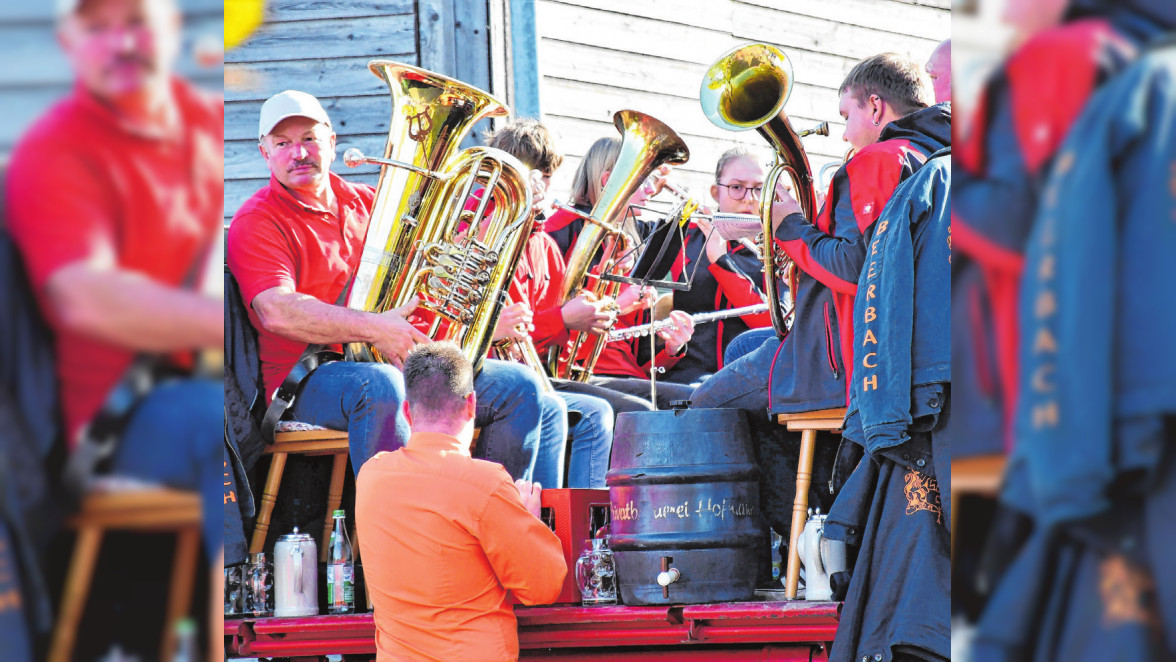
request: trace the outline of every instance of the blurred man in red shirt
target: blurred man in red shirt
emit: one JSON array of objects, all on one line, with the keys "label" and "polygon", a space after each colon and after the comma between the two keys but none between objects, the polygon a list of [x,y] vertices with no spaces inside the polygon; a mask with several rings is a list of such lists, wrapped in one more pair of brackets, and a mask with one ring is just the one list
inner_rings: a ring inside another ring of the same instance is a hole
[{"label": "blurred man in red shirt", "polygon": [[471,458],[476,402],[471,364],[454,343],[433,343],[413,347],[403,364],[407,398],[403,409],[414,431],[406,446],[393,452],[380,452],[363,465],[357,480],[356,517],[367,585],[375,611],[377,660],[505,660],[518,658],[517,624],[507,591],[524,604],[541,604],[557,599],[567,571],[558,537],[539,520],[541,491],[526,480],[513,481],[501,465]]},{"label": "blurred man in red shirt", "polygon": [[[223,446],[223,388],[219,380],[191,376],[191,351],[223,348],[220,244],[223,196],[223,99],[200,92],[171,73],[180,45],[180,14],[172,0],[64,0],[58,3],[57,37],[77,79],[73,90],[35,122],[14,150],[6,184],[7,228],[21,253],[32,290],[54,336],[58,391],[67,443],[74,461],[90,456],[106,459],[78,472],[77,489],[92,489],[94,473],[105,472],[189,490],[200,490],[203,496],[205,546],[214,560],[221,551],[221,466],[216,460]],[[149,373],[155,378],[149,391],[131,383]],[[114,450],[94,450],[110,443]]]}]

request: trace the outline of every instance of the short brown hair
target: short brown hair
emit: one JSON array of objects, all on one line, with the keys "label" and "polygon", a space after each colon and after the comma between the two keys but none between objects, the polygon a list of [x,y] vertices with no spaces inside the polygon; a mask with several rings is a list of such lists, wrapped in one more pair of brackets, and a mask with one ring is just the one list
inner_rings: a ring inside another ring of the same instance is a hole
[{"label": "short brown hair", "polygon": [[407,354],[403,372],[410,411],[415,419],[436,420],[455,416],[461,409],[470,393],[474,392],[472,364],[455,343],[448,341],[417,345]]},{"label": "short brown hair", "polygon": [[901,115],[906,115],[931,105],[928,81],[922,69],[913,61],[894,53],[883,53],[863,60],[853,67],[839,88],[839,95],[849,92],[860,106],[872,95],[876,95],[889,104]]},{"label": "short brown hair", "polygon": [[488,146],[502,150],[517,158],[530,168],[538,170],[547,175],[553,174],[562,165],[563,155],[558,152],[553,139],[547,127],[534,118],[517,118],[510,121],[500,128],[486,136]]}]

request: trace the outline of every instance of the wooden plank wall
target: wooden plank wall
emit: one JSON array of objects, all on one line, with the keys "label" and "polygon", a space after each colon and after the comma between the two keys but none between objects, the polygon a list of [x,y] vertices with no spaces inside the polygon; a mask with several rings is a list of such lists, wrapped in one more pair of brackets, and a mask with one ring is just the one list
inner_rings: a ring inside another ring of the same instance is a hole
[{"label": "wooden plank wall", "polygon": [[[24,130],[55,101],[68,91],[72,81],[72,74],[67,61],[57,45],[54,32],[54,3],[50,0],[0,2],[0,63],[0,107],[0,163],[5,162],[15,143]],[[202,87],[220,92],[223,85],[223,71],[219,61],[213,66],[200,66],[194,54],[199,43],[206,52],[210,46],[214,52],[223,45],[223,25],[222,2],[218,0],[178,0],[184,15],[184,30],[182,50],[177,65],[178,72]]]},{"label": "wooden plank wall", "polygon": [[824,120],[831,123],[831,136],[804,139],[815,172],[825,163],[842,158],[848,146],[840,139],[844,125],[838,113],[837,89],[849,69],[861,59],[880,52],[894,51],[924,63],[936,44],[951,35],[951,0],[537,0],[538,61],[543,119],[553,131],[568,159],[553,180],[551,196],[565,200],[571,179],[583,153],[598,137],[618,135],[610,121],[614,111],[629,107],[649,113],[670,125],[688,142],[692,159],[680,169],[679,177],[700,197],[709,202],[708,191],[717,157],[735,142],[748,144],[770,158],[767,143],[755,132],[730,133],[714,127],[701,112],[697,92],[704,71],[719,55],[739,44],[762,40],[782,47],[791,59],[797,81],[786,109],[798,131]]},{"label": "wooden plank wall", "polygon": [[[387,86],[366,68],[370,59],[388,59],[417,65],[417,17],[415,0],[338,0],[328,3],[299,0],[268,0],[264,25],[240,46],[226,53],[225,78],[225,210],[226,224],[244,201],[268,181],[269,173],[258,151],[258,111],[266,98],[285,89],[298,89],[317,96],[333,119],[339,154],[351,146],[369,153],[382,153],[386,141],[390,110]],[[348,171],[339,158],[333,169],[346,172],[352,179],[374,185],[378,170],[370,166]]]},{"label": "wooden plank wall", "polygon": [[371,59],[384,59],[421,66],[488,90],[490,86],[489,20],[486,0],[334,0],[325,3],[302,0],[267,0],[265,23],[242,45],[226,54],[225,191],[225,219],[227,224],[241,204],[268,181],[268,172],[257,148],[258,109],[267,97],[286,89],[300,89],[318,97],[330,115],[337,135],[338,158],[333,169],[353,180],[375,185],[379,168],[366,166],[353,170],[342,165],[341,154],[353,146],[370,155],[384,152],[391,110],[388,86],[366,66]]}]

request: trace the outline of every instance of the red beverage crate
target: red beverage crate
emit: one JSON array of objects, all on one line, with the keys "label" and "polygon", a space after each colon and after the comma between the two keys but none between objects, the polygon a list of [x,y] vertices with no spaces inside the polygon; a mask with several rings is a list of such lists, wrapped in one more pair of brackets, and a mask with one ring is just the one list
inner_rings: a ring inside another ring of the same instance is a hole
[{"label": "red beverage crate", "polygon": [[560,539],[568,569],[564,586],[555,604],[580,603],[581,595],[576,581],[575,564],[584,550],[584,542],[594,536],[593,532],[609,525],[609,489],[543,489],[541,493],[542,518]]}]

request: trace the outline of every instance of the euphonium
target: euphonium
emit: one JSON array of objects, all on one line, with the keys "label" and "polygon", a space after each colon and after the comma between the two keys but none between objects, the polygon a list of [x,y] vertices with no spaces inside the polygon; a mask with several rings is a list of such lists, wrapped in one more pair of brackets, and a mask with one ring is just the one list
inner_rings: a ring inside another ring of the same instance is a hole
[{"label": "euphonium", "polygon": [[[465,84],[422,69],[390,61],[373,60],[368,67],[388,84],[393,101],[385,158],[364,157],[358,150],[348,150],[343,159],[349,167],[371,162],[382,165],[360,266],[346,303],[349,308],[380,313],[400,306],[419,293],[422,307],[436,314],[428,335],[435,340],[455,340],[477,369],[487,352],[514,271],[528,237],[531,197],[527,168],[514,157],[498,149],[474,147],[458,151],[460,142],[481,118],[507,116],[507,107],[486,93]],[[361,360],[384,360],[375,348],[359,342],[347,346]],[[465,209],[479,189],[483,190],[473,210]]]},{"label": "euphonium", "polygon": [[[792,179],[794,193],[806,218],[815,219],[816,200],[811,171],[800,137],[812,133],[828,134],[827,123],[812,131],[796,133],[783,110],[793,84],[793,72],[789,60],[781,50],[768,44],[757,43],[738,47],[721,56],[708,70],[701,83],[700,100],[704,114],[717,126],[733,131],[756,129],[771,144],[777,160],[765,179],[760,212],[763,236],[762,256],[765,266],[765,292],[770,303],[779,301],[776,277],[785,277],[791,260],[776,247],[772,231],[771,207],[778,180],[786,171]],[[786,315],[777,304],[768,307],[774,328],[781,337],[787,332]]]},{"label": "euphonium", "polygon": [[[585,286],[593,259],[607,236],[623,237],[622,225],[629,200],[653,170],[664,164],[678,165],[688,161],[689,151],[684,141],[668,126],[647,114],[632,110],[622,110],[614,114],[614,124],[622,136],[621,149],[604,188],[590,213],[584,217],[586,221],[572,248],[562,284],[562,299],[565,303],[575,297]],[[587,382],[603,347],[606,336],[598,335],[589,342],[595,343],[586,360],[576,366],[581,347],[591,333],[573,331],[570,343],[552,367],[555,377]],[[595,290],[597,295],[613,296],[619,285],[600,278],[614,265],[603,261]]]}]

